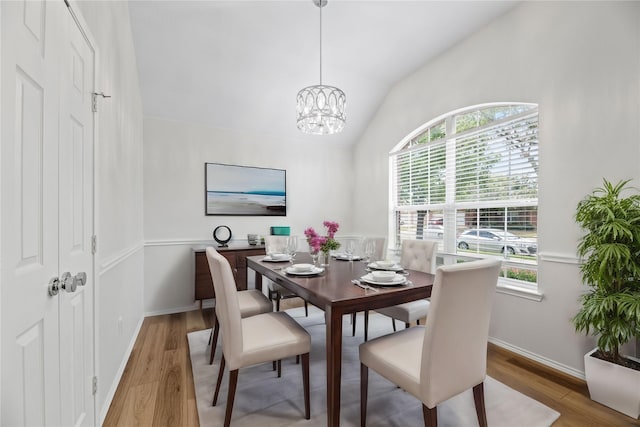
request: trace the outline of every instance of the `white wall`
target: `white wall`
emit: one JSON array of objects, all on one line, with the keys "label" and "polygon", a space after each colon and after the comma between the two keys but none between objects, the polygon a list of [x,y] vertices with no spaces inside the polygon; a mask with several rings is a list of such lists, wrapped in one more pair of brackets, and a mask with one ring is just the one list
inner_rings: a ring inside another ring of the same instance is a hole
[{"label": "white wall", "polygon": [[[154,118],[144,118],[144,207],[145,265],[145,313],[169,312],[195,308],[192,246],[212,244],[212,230],[219,225],[229,225],[236,241],[245,242],[247,233],[267,235],[271,225],[288,225],[294,235],[302,235],[305,228],[311,226],[322,232],[324,219],[340,222],[340,234],[346,235],[351,229],[351,200],[353,196],[351,149],[330,144],[321,137],[311,143],[294,140],[284,140],[276,136],[209,128],[200,125],[183,123]],[[205,184],[204,162],[214,162],[283,169],[287,170],[287,217],[270,217],[206,216],[204,212]]]},{"label": "white wall", "polygon": [[99,112],[97,116],[96,183],[96,233],[98,237],[98,250],[96,258],[97,287],[96,292],[96,358],[99,383],[96,405],[101,421],[104,417],[143,317],[143,281],[142,170],[142,111],[135,56],[131,34],[127,2],[81,1],[77,5],[98,45],[97,90],[112,96],[107,99],[99,99]]},{"label": "white wall", "polygon": [[[379,188],[388,187],[388,152],[409,133],[431,119],[456,109],[485,102],[518,101],[539,103],[540,174],[539,179],[539,286],[545,296],[541,303],[498,293],[492,319],[491,335],[495,340],[578,374],[583,371],[582,355],[595,344],[593,339],[577,335],[569,321],[578,309],[577,299],[582,291],[575,247],[580,234],[573,217],[577,202],[606,178],[613,180],[635,178],[634,184],[639,187],[640,128],[640,4],[632,2],[525,2],[401,81],[391,90],[354,150],[357,187],[369,182]],[[388,195],[355,192],[353,206],[371,213],[358,222],[356,232],[377,232],[388,227]]]}]

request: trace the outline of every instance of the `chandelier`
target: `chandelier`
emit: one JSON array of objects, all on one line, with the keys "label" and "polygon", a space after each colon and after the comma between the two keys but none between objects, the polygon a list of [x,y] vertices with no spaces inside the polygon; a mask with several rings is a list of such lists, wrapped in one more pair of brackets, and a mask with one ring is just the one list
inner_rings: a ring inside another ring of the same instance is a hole
[{"label": "chandelier", "polygon": [[346,119],[345,113],[346,99],[345,93],[339,88],[322,84],[322,7],[326,6],[328,0],[313,0],[313,2],[320,10],[320,84],[306,87],[300,90],[297,95],[297,126],[302,132],[319,135],[339,133],[343,130]]}]

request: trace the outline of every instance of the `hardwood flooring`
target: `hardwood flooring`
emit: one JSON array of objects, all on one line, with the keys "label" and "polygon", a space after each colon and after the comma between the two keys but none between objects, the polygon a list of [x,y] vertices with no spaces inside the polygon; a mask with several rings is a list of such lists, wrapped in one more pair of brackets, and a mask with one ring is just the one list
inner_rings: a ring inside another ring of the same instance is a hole
[{"label": "hardwood flooring", "polygon": [[[211,327],[211,309],[151,317],[145,319],[103,425],[108,426],[173,426],[195,427],[199,426],[186,333]],[[640,422],[590,400],[586,384],[580,380],[490,344],[488,352],[488,374],[508,386],[556,410],[561,414],[553,427],[617,426],[640,426]],[[297,299],[282,301],[282,310],[295,305]]]}]

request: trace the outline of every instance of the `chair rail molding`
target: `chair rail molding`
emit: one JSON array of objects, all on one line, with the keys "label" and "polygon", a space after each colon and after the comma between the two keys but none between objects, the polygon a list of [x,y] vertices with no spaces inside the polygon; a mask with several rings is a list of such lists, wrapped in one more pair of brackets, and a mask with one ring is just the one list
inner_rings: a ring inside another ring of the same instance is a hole
[{"label": "chair rail molding", "polygon": [[579,258],[574,254],[563,253],[547,252],[540,252],[538,256],[540,261],[557,263],[568,264],[580,265],[581,263]]},{"label": "chair rail molding", "polygon": [[[166,246],[182,246],[186,245],[191,246],[198,246],[217,245],[213,239],[210,238],[206,239],[167,239],[147,240],[143,243],[145,247]],[[237,242],[244,239],[233,239],[229,242],[232,243]]]},{"label": "chair rail molding", "polygon": [[144,248],[144,244],[141,240],[132,245],[118,252],[114,255],[108,258],[100,264],[100,270],[97,275],[102,275],[116,266],[137,252]]}]

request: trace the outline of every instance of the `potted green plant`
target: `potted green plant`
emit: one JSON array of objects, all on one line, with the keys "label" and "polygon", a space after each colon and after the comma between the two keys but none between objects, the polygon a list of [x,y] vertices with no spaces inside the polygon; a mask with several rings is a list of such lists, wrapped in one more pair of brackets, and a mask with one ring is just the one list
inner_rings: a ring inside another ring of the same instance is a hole
[{"label": "potted green plant", "polygon": [[640,364],[638,360],[620,354],[620,348],[634,337],[640,336],[640,194],[632,191],[627,185],[630,179],[613,184],[605,179],[602,187],[595,190],[578,203],[575,219],[585,233],[578,243],[578,254],[582,261],[581,272],[583,283],[590,288],[580,299],[581,307],[573,319],[576,331],[597,336],[597,348],[585,355],[585,374],[590,394],[592,399],[635,418],[640,415]]}]

